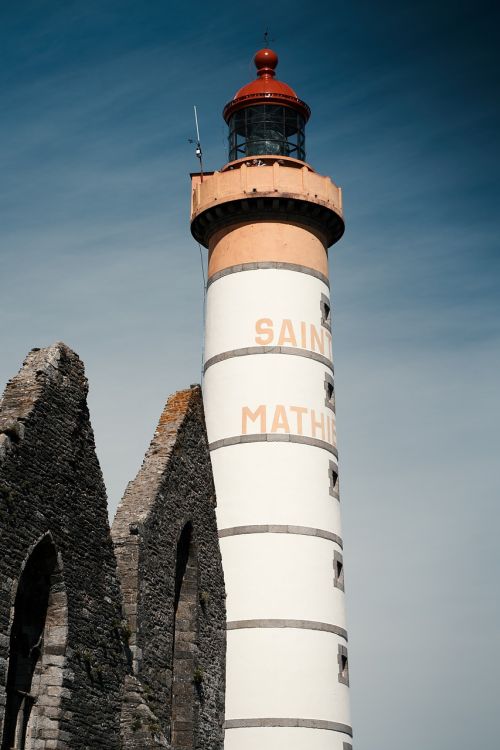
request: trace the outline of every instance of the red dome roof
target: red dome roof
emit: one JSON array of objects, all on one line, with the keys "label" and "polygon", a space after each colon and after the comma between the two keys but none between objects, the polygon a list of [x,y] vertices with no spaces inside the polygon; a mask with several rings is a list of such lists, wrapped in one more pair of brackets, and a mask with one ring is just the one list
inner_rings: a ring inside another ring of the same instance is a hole
[{"label": "red dome roof", "polygon": [[224,108],[223,115],[226,122],[237,111],[245,107],[257,104],[278,104],[292,108],[299,112],[307,122],[310,115],[310,110],[307,104],[299,99],[294,90],[286,84],[275,79],[275,69],[278,63],[278,57],[273,50],[265,48],[258,51],[253,59],[257,69],[257,78],[240,89],[235,96]]}]

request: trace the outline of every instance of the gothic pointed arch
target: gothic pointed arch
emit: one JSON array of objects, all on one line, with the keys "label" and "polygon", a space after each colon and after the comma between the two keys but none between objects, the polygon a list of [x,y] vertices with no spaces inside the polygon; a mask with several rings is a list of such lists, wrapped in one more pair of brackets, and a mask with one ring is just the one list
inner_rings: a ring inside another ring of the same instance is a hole
[{"label": "gothic pointed arch", "polygon": [[171,720],[171,741],[174,749],[194,750],[197,713],[197,702],[195,698],[195,690],[199,688],[202,676],[197,667],[198,633],[198,580],[199,576],[197,552],[193,535],[193,526],[191,522],[187,522],[182,529],[177,545],[176,555],[172,671]]},{"label": "gothic pointed arch", "polygon": [[1,742],[1,750],[32,750],[40,741],[57,739],[59,731],[60,702],[62,687],[62,673],[67,640],[67,600],[61,561],[50,533],[46,533],[32,548],[23,565],[16,589],[10,631],[8,668],[7,672],[5,716]]}]

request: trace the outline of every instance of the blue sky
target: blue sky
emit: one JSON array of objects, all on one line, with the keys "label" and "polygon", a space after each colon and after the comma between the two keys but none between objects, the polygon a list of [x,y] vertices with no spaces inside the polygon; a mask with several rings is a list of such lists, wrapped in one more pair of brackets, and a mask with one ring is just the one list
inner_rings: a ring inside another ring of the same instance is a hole
[{"label": "blue sky", "polygon": [[356,750],[463,750],[498,747],[499,635],[498,385],[500,364],[499,295],[499,194],[498,13],[493,2],[318,2],[186,3],[152,0],[6,1],[0,11],[0,265],[0,381],[8,381],[29,349],[63,339],[82,356],[90,382],[91,415],[112,514],[127,482],[135,475],[168,393],[200,380],[203,298],[199,250],[189,234],[189,172],[195,169],[192,105],[198,105],[206,169],[216,169],[226,161],[226,131],[221,108],[254,73],[252,58],[267,27],[280,58],[278,73],[310,104],[313,113],[307,131],[308,162],[343,186],[347,227],[345,238],[331,253],[337,402]]}]

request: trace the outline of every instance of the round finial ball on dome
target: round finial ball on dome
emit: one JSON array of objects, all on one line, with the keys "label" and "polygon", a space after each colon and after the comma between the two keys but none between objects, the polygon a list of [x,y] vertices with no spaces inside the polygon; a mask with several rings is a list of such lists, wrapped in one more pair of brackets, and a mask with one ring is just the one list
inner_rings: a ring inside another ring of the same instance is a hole
[{"label": "round finial ball on dome", "polygon": [[265,72],[273,74],[278,62],[278,56],[272,49],[264,48],[255,53],[254,62],[257,68],[258,74]]}]

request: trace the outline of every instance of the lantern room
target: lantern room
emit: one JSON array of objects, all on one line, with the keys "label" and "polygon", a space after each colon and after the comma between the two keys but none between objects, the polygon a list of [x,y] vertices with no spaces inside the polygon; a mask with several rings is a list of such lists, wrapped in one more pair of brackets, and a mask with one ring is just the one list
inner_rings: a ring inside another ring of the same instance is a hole
[{"label": "lantern room", "polygon": [[257,78],[238,91],[235,96],[224,108],[223,116],[229,127],[229,161],[234,161],[245,157],[268,156],[283,156],[305,161],[305,125],[310,115],[310,110],[307,104],[299,99],[291,87],[275,78],[275,69],[278,63],[278,57],[274,51],[266,48],[257,52],[254,59],[257,70]]}]

